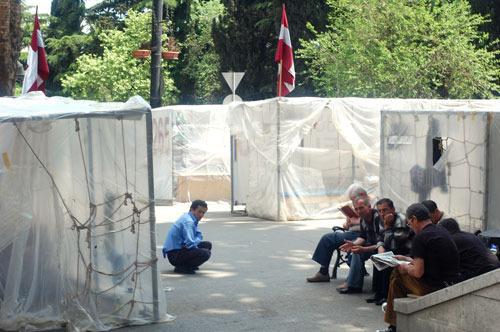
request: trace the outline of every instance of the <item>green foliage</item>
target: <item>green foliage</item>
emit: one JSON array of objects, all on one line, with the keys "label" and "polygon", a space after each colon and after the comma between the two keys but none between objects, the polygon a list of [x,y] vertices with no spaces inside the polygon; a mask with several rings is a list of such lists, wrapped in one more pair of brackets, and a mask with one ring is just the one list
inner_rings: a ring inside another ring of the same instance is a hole
[{"label": "green foliage", "polygon": [[133,10],[137,12],[142,12],[152,8],[152,0],[103,0],[103,1],[95,5],[87,10],[86,19],[93,29],[97,28],[105,30],[116,29],[123,29],[125,20],[129,10]]},{"label": "green foliage", "polygon": [[71,35],[67,35],[57,38],[47,38],[46,41],[47,49],[46,47],[47,60],[51,74],[46,84],[49,95],[59,95],[62,91],[61,78],[69,72],[71,72],[74,64],[77,58],[84,53],[88,53],[88,49],[92,46],[93,40],[92,35],[80,34],[73,34]]},{"label": "green foliage", "polygon": [[[277,65],[274,60],[280,29],[282,10],[282,0],[274,0],[253,1],[247,0],[221,0],[225,6],[225,13],[221,19],[214,23],[213,37],[216,50],[222,60],[221,71],[240,71],[246,74],[236,92],[245,100],[257,100],[276,96],[277,76]],[[307,40],[315,35],[305,28],[307,23],[313,24],[319,32],[326,27],[328,8],[324,0],[287,0],[286,5],[286,10],[291,36],[292,46],[295,52],[299,45],[299,38]],[[304,85],[295,89],[289,96],[311,95],[310,86]],[[304,60],[295,58],[294,64],[297,73],[304,69]],[[303,77],[296,75],[296,82],[303,82]]]},{"label": "green foliage", "polygon": [[[487,20],[480,25],[479,29],[487,34],[486,37],[490,43],[496,41],[500,36],[500,2],[497,0],[469,0],[471,7],[472,12],[475,13],[480,14],[486,18]],[[500,44],[496,43],[493,47],[495,49],[500,49]]]},{"label": "green foliage", "polygon": [[218,18],[223,13],[223,6],[220,0],[194,0],[191,6],[190,15],[190,19],[188,24],[190,32],[183,44],[181,69],[183,94],[183,102],[195,103],[200,104],[222,102],[216,98],[223,93],[221,84],[220,63],[219,57],[215,51],[212,35],[212,21]]},{"label": "green foliage", "polygon": [[83,0],[52,0],[51,7],[51,12],[49,29],[47,31],[47,36],[54,38],[58,38],[75,33],[81,33],[81,26],[85,13],[85,5]]},{"label": "green foliage", "polygon": [[476,48],[474,42],[483,37],[478,31],[478,26],[485,21],[481,16],[471,14],[469,5],[466,0],[444,1],[409,0],[395,1],[361,0],[328,0],[334,11],[331,17],[328,32],[317,33],[317,37],[313,42],[301,41],[304,49],[298,52],[301,58],[305,59],[308,67],[307,71],[315,85],[318,93],[325,96],[395,97],[406,98],[490,98],[493,91],[498,91],[499,87],[494,83],[498,75],[498,63],[495,59],[495,53],[483,48]]},{"label": "green foliage", "polygon": [[[65,92],[78,99],[89,99],[99,101],[124,101],[135,95],[139,95],[148,101],[150,96],[150,60],[134,59],[131,51],[137,49],[142,42],[151,38],[151,12],[138,13],[131,10],[125,19],[123,31],[119,30],[105,30],[99,36],[104,51],[102,55],[86,54],[79,57],[73,70],[62,79],[62,84]],[[162,101],[167,104],[175,101],[176,90],[170,77],[168,65],[165,60],[162,64],[162,72],[165,83],[165,92]]]}]

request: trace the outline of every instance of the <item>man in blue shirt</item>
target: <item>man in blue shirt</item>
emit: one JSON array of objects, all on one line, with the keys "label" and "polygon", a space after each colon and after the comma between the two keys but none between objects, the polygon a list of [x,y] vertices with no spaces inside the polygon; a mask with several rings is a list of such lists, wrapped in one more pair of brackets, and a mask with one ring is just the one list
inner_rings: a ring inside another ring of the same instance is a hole
[{"label": "man in blue shirt", "polygon": [[207,202],[200,200],[195,200],[192,203],[189,211],[181,216],[171,227],[166,238],[163,249],[163,256],[168,258],[169,262],[175,267],[174,271],[178,273],[194,274],[198,267],[209,259],[211,255],[212,244],[207,241],[202,241],[203,237],[198,227],[198,223],[203,217],[207,210]]}]

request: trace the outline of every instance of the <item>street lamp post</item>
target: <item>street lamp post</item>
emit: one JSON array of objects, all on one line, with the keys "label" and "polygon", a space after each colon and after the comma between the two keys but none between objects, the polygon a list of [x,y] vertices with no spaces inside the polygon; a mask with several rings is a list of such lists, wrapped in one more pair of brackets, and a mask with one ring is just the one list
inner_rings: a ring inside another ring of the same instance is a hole
[{"label": "street lamp post", "polygon": [[153,0],[152,24],[151,61],[151,72],[150,95],[150,104],[152,108],[162,107],[162,91],[160,82],[161,74],[162,41],[162,9],[163,5],[162,0]]}]

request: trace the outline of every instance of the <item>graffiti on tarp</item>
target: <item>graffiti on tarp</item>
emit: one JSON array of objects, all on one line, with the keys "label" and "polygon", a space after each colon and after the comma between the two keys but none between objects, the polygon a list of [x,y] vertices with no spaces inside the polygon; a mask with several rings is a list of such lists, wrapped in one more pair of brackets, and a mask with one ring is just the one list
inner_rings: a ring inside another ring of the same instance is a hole
[{"label": "graffiti on tarp", "polygon": [[153,153],[158,154],[163,154],[170,155],[171,146],[170,127],[170,119],[167,115],[163,117],[153,118],[152,122],[153,130]]}]

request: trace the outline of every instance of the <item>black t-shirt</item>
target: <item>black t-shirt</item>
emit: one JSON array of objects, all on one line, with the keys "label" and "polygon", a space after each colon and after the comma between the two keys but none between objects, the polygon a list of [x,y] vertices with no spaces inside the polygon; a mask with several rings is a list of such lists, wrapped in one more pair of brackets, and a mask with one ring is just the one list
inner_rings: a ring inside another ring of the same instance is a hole
[{"label": "black t-shirt", "polygon": [[456,245],[453,239],[447,230],[430,223],[417,233],[413,239],[411,251],[413,258],[420,258],[424,259],[424,272],[422,279],[430,285],[438,287],[445,287],[444,282],[453,283],[459,281],[459,253]]},{"label": "black t-shirt", "polygon": [[499,267],[499,262],[495,255],[493,255],[478,237],[470,233],[460,231],[452,235],[460,254],[460,271],[462,275],[462,279],[465,280],[493,270]]}]

